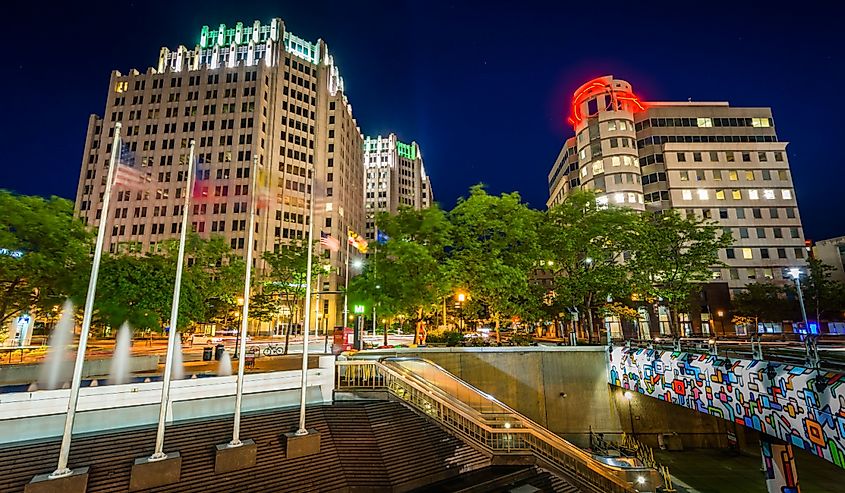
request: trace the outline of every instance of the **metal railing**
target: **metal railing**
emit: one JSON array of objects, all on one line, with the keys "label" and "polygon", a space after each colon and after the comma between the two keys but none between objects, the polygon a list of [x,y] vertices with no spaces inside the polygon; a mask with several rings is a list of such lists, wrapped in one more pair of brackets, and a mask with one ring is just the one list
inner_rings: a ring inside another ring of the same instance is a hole
[{"label": "metal railing", "polygon": [[[466,405],[437,386],[421,378],[416,378],[393,365],[371,360],[337,361],[336,391],[385,390],[402,400],[453,432],[494,454],[532,454],[558,468],[581,486],[595,492],[626,493],[637,491],[626,479],[627,474],[625,470],[607,465],[595,459],[591,455],[514,411],[493,398],[461,381],[463,385],[487,399],[495,411],[492,415]],[[449,378],[459,380],[433,363],[425,362]]]}]

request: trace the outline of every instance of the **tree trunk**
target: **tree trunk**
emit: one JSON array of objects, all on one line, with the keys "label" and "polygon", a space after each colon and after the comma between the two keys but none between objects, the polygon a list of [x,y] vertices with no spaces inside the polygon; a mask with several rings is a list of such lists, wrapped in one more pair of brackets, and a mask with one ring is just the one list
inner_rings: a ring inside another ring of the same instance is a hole
[{"label": "tree trunk", "polygon": [[495,327],[496,339],[497,343],[501,343],[500,332],[500,317],[498,313],[494,316],[495,323]]},{"label": "tree trunk", "polygon": [[292,311],[291,314],[288,318],[288,321],[287,326],[285,330],[285,340],[284,353],[282,353],[286,355],[288,354],[289,346],[289,342],[292,323],[293,317]]}]

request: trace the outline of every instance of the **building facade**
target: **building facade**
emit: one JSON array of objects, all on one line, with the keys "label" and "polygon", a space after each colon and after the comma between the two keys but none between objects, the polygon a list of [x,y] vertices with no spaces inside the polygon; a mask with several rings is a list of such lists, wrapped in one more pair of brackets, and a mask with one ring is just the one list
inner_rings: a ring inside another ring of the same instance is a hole
[{"label": "building facade", "polygon": [[595,190],[599,203],[629,207],[639,210],[678,210],[685,214],[715,221],[734,236],[734,244],[719,254],[726,266],[714,268],[714,281],[726,283],[732,291],[754,282],[784,282],[786,268],[804,265],[806,253],[802,228],[786,151],[787,143],[778,140],[770,108],[736,108],[724,102],[641,102],[627,82],[606,75],[582,85],[573,96],[570,120],[576,135],[567,140],[548,176],[550,195],[547,206],[562,202],[570,191],[577,188]]},{"label": "building facade", "polygon": [[433,202],[433,195],[430,179],[426,172],[419,145],[415,142],[408,144],[399,141],[396,135],[392,133],[386,137],[367,137],[364,141],[364,161],[366,169],[366,194],[365,198],[366,220],[365,236],[368,241],[376,239],[376,214],[380,212],[397,213],[401,206],[419,209],[431,206]]},{"label": "building facade", "polygon": [[[189,213],[193,230],[202,235],[220,235],[238,252],[253,247],[259,276],[265,271],[260,255],[292,240],[304,240],[307,234],[309,199],[315,197],[315,238],[321,230],[343,241],[348,228],[361,230],[364,225],[364,193],[363,138],[344,90],[344,82],[324,41],[312,43],[289,32],[281,19],[275,18],[268,23],[204,26],[194,48],[161,49],[157,66],[144,71],[112,72],[103,117],[90,116],[76,200],[76,212],[92,227],[105,219],[109,224],[105,246],[110,252],[155,253],[160,242],[178,237],[182,213]],[[100,210],[116,122],[123,124],[122,140],[148,184],[146,190],[114,190],[110,212]],[[323,277],[321,291],[336,291],[343,286],[345,251],[327,252],[332,274]],[[191,139],[196,143],[197,180],[190,210],[182,211],[183,194],[187,193],[187,166]],[[249,186],[257,165],[270,191],[264,190],[254,226],[246,224],[251,197],[259,191]],[[321,299],[322,320],[330,328],[342,319],[342,297],[329,295]],[[249,226],[256,228],[255,244],[245,245]]]},{"label": "building facade", "polygon": [[845,282],[845,236],[838,237],[817,241],[812,245],[813,257],[834,268],[830,273],[831,279],[836,281]]}]

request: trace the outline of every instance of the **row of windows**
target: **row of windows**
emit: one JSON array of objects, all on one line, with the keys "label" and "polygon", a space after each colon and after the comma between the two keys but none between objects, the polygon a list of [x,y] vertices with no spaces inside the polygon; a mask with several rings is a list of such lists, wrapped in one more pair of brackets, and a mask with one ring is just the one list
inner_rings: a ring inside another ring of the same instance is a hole
[{"label": "row of windows", "polygon": [[647,128],[654,127],[696,127],[700,128],[721,127],[745,127],[766,128],[774,126],[772,118],[724,118],[700,117],[698,118],[652,118],[636,123],[635,130],[640,131]]},{"label": "row of windows", "polygon": [[[742,248],[738,249],[730,248],[725,249],[726,259],[735,259],[740,258],[745,260],[762,259],[768,259],[773,258],[771,255],[770,248],[762,248]],[[775,248],[777,258],[782,259],[787,258],[787,248]],[[793,247],[795,258],[803,258],[804,252],[804,247]],[[755,257],[755,251],[756,250],[757,254]]]},{"label": "row of windows", "polygon": [[656,135],[637,140],[637,148],[641,149],[647,146],[657,146],[668,143],[741,143],[764,142],[777,142],[777,137],[768,135],[730,135],[726,136],[722,135],[685,135],[687,136],[673,135],[665,136]]},{"label": "row of windows", "polygon": [[[778,194],[777,191],[770,189],[759,190],[755,189],[746,189],[745,192],[749,200],[759,200],[761,197],[766,200],[775,200],[778,195],[784,200],[792,200],[792,191],[789,189],[781,189]],[[682,199],[686,201],[693,200],[694,194],[698,200],[709,200],[711,190],[707,189],[698,189],[694,191],[687,189],[681,191]],[[743,189],[732,189],[729,194],[733,200],[743,200]],[[718,189],[713,191],[716,200],[725,200],[727,196],[726,190]]]},{"label": "row of windows", "polygon": [[[752,280],[761,279],[774,280],[777,273],[778,278],[786,279],[788,275],[783,269],[767,268],[745,268],[743,269],[735,268],[726,269],[730,280],[739,280],[743,279]],[[804,253],[802,249],[795,249],[794,259],[804,259]],[[722,270],[718,270],[714,272],[713,278],[717,280],[722,278]],[[786,256],[777,258],[787,258]]]},{"label": "row of windows", "polygon": [[[725,231],[732,234],[734,238],[745,239],[750,239],[750,232],[753,228],[757,239],[763,239],[768,238],[767,233],[768,228],[762,227],[750,228],[744,227],[737,228],[736,235],[732,228],[724,228]],[[772,238],[779,239],[785,238],[784,233],[784,228],[776,227],[772,227]],[[788,228],[790,238],[795,239],[800,238],[800,232],[798,227]]]},{"label": "row of windows", "polygon": [[[753,170],[723,170],[718,169],[710,171],[714,181],[722,181],[725,176],[730,181],[739,181],[739,177],[743,176],[746,181],[754,181],[758,173]],[[769,170],[767,169],[758,171],[763,181],[771,181],[775,175],[779,181],[789,181],[788,170]],[[696,181],[702,181],[706,180],[706,170],[683,170],[679,172],[679,181],[690,181],[690,176],[694,177]]]}]

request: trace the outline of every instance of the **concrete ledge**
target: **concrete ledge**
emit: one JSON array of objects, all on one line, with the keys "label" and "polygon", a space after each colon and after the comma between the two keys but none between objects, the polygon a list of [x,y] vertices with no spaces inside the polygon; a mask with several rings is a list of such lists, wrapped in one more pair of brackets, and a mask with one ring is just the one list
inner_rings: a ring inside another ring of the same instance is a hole
[{"label": "concrete ledge", "polygon": [[221,474],[243,469],[254,467],[256,463],[257,447],[254,441],[248,439],[242,441],[242,445],[235,447],[231,447],[228,443],[216,445],[215,462],[215,474]]},{"label": "concrete ledge", "polygon": [[37,475],[25,486],[24,493],[85,493],[87,489],[89,467],[83,467],[72,470],[72,474],[60,478],[52,479],[49,477],[50,473]]},{"label": "concrete ledge", "polygon": [[179,452],[170,452],[165,459],[150,461],[148,457],[136,459],[131,469],[131,473],[129,487],[129,491],[136,491],[148,489],[155,487],[178,483],[181,477],[181,469],[182,459]]},{"label": "concrete ledge", "polygon": [[298,435],[294,432],[284,433],[284,437],[286,450],[286,457],[289,459],[307,456],[320,453],[321,447],[320,438],[320,433],[315,429],[308,429],[307,435]]}]

